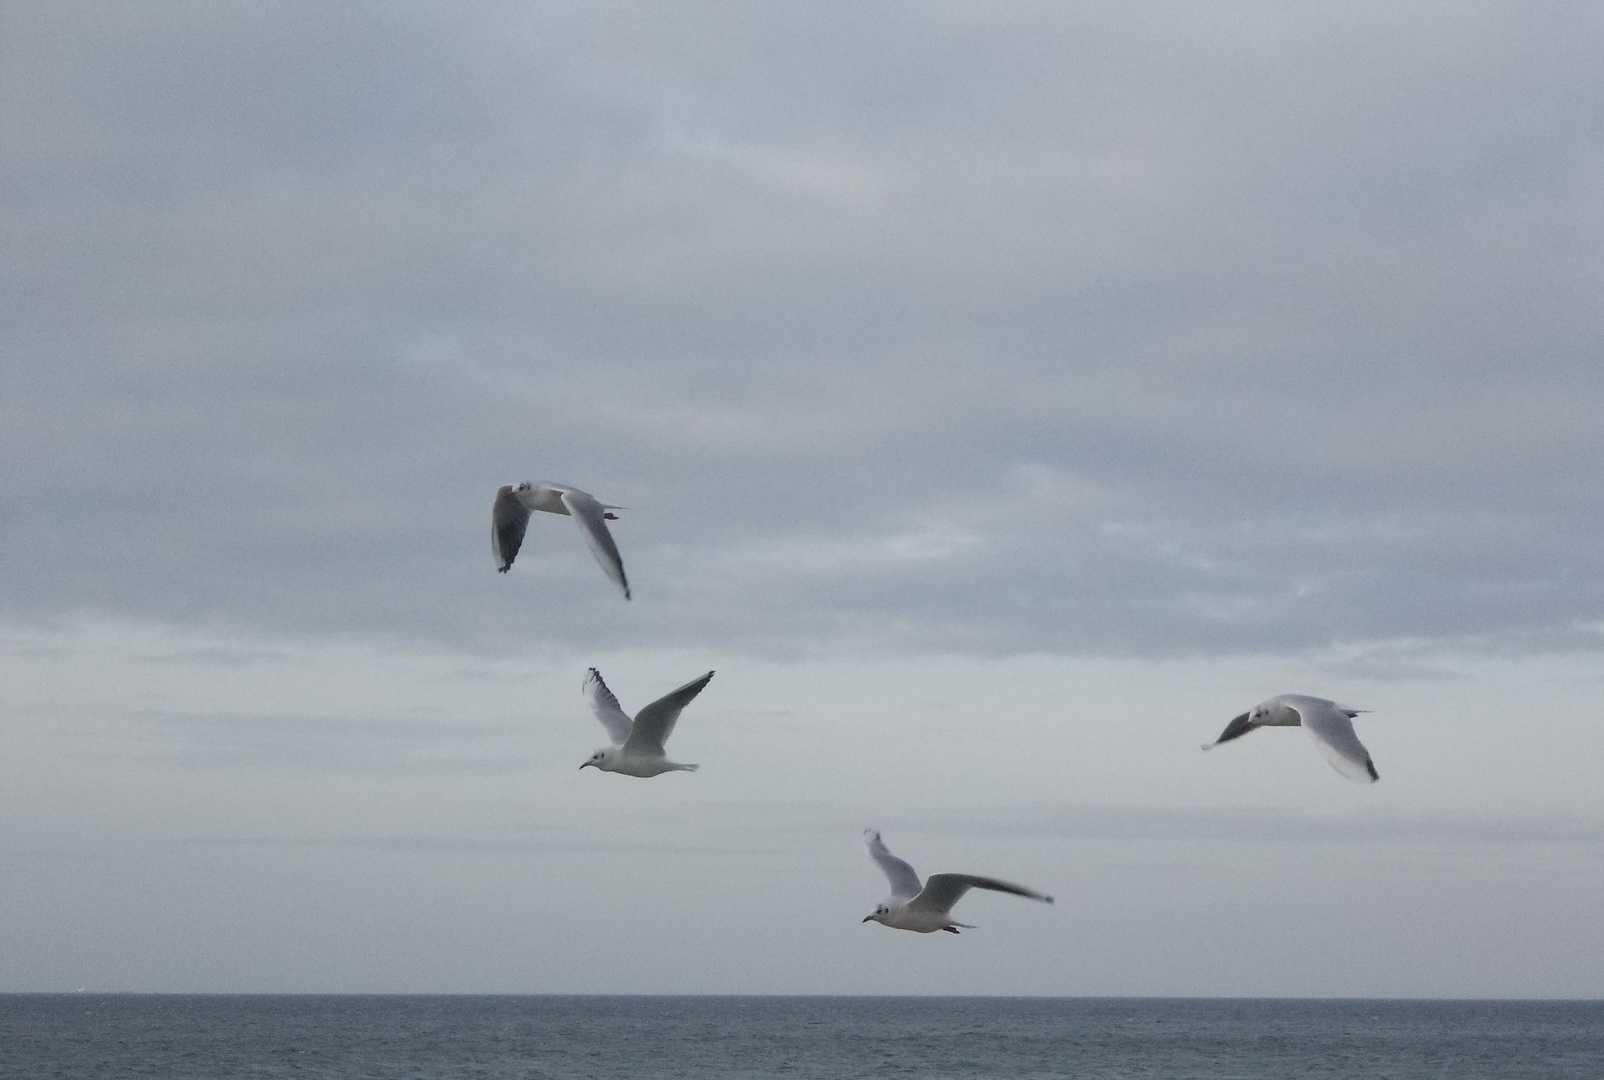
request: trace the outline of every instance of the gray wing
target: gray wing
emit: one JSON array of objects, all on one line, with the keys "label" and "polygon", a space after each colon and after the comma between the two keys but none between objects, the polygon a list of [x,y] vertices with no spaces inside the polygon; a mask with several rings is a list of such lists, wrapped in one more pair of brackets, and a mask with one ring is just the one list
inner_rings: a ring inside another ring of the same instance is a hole
[{"label": "gray wing", "polygon": [[617,699],[603,681],[597,669],[591,667],[582,687],[593,713],[606,730],[613,744],[622,744],[631,737],[632,725],[630,718],[623,711]]},{"label": "gray wing", "polygon": [[492,551],[500,572],[508,572],[521,546],[531,513],[516,496],[512,485],[504,485],[498,491],[493,504],[492,527]]},{"label": "gray wing", "polygon": [[1308,698],[1288,702],[1299,713],[1301,725],[1311,736],[1322,754],[1334,768],[1348,778],[1363,782],[1374,782],[1380,779],[1368,752],[1358,739],[1352,724],[1353,711],[1344,709],[1331,703]]},{"label": "gray wing", "polygon": [[931,875],[920,892],[909,904],[909,908],[931,910],[943,913],[949,912],[958,900],[971,888],[979,888],[1021,896],[1049,903],[1053,902],[1052,897],[1014,884],[996,879],[966,874],[943,873]]},{"label": "gray wing", "polygon": [[909,863],[891,854],[884,844],[878,831],[873,829],[866,829],[864,835],[866,846],[870,854],[889,879],[893,896],[909,898],[917,896],[922,888],[920,878]]},{"label": "gray wing", "polygon": [[1249,722],[1250,713],[1244,712],[1230,721],[1219,737],[1211,744],[1206,744],[1202,747],[1206,750],[1239,737],[1252,730],[1256,726]]},{"label": "gray wing", "polygon": [[627,749],[632,752],[656,754],[665,754],[664,743],[671,734],[683,708],[701,692],[715,674],[712,670],[704,675],[682,686],[639,710],[627,743]]},{"label": "gray wing", "polygon": [[580,528],[595,559],[628,599],[631,595],[620,554],[605,522],[607,508],[592,496],[577,489],[567,488],[562,490],[561,500]]}]

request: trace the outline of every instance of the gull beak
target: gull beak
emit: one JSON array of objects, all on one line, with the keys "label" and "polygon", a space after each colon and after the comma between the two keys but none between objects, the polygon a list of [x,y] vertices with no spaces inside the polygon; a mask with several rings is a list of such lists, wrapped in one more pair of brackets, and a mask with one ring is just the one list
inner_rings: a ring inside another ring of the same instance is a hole
[{"label": "gull beak", "polygon": [[874,920],[874,915],[869,915],[871,916],[867,916],[861,921],[865,923]]},{"label": "gull beak", "polygon": [[587,760],[579,767],[581,770],[586,767],[591,766],[593,764],[591,761]]}]

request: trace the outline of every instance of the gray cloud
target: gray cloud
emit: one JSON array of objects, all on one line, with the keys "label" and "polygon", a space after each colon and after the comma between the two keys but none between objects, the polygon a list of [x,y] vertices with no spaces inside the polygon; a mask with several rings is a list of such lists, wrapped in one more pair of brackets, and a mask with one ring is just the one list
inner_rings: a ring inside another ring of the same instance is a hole
[{"label": "gray cloud", "polygon": [[[1593,72],[1602,29],[1583,9],[1466,5],[1451,22],[1406,5],[1305,13],[1266,4],[1231,15],[1093,7],[881,7],[829,23],[748,6],[488,5],[378,9],[25,6],[6,35],[0,223],[11,256],[0,270],[0,451],[15,465],[0,481],[0,591],[13,621],[92,611],[264,631],[429,639],[506,652],[534,640],[578,646],[713,645],[772,653],[930,649],[1168,655],[1406,639],[1594,649],[1603,591],[1598,270],[1603,96]],[[525,477],[567,480],[634,508],[617,530],[639,599],[622,613],[566,522],[535,521],[526,555],[507,580],[491,572],[486,517],[496,484]]]}]

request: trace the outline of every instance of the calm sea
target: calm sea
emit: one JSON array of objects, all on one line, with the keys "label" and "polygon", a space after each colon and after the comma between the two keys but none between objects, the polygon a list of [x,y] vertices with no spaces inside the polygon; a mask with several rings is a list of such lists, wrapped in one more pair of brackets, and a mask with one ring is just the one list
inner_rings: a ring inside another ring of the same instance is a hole
[{"label": "calm sea", "polygon": [[57,1078],[495,1078],[695,1077],[700,1078],[1208,1078],[1454,1078],[1589,1078],[1604,1077],[1604,1002],[1513,1002],[924,998],[315,996],[74,995],[0,995],[0,1077],[10,1080]]}]

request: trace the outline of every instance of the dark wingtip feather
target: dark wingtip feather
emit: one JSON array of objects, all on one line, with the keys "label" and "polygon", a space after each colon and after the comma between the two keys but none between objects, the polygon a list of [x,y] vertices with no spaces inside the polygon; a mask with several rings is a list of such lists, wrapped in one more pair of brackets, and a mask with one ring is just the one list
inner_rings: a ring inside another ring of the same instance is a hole
[{"label": "dark wingtip feather", "polygon": [[1237,738],[1245,734],[1256,726],[1249,723],[1249,713],[1244,712],[1230,722],[1213,745],[1217,745]]}]

